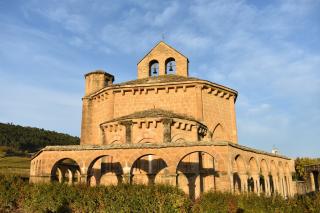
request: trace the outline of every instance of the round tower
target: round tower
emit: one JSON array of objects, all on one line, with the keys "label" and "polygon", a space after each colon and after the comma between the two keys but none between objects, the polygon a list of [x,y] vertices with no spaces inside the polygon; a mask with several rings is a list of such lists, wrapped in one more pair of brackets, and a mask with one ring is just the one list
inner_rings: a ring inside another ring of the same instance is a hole
[{"label": "round tower", "polygon": [[101,70],[98,70],[85,74],[85,96],[89,95],[107,86],[112,85],[114,80],[114,76]]}]

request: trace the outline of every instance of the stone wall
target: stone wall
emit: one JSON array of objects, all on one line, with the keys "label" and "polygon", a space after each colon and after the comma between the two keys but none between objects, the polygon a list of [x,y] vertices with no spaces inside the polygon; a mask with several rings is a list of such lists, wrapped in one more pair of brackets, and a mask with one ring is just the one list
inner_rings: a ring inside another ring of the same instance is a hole
[{"label": "stone wall", "polygon": [[[285,157],[262,152],[226,142],[217,143],[207,142],[190,142],[177,144],[143,144],[94,146],[77,146],[49,147],[43,150],[32,159],[30,179],[31,182],[67,181],[71,184],[82,182],[92,185],[103,184],[117,184],[121,182],[137,183],[166,183],[178,186],[193,197],[197,197],[202,193],[209,190],[225,191],[237,193],[251,191],[249,184],[252,177],[253,182],[252,191],[256,193],[270,195],[276,192],[285,196],[292,196],[297,192],[290,175],[294,170],[293,161]],[[66,168],[69,161],[70,169]],[[268,179],[271,174],[272,179]]]}]

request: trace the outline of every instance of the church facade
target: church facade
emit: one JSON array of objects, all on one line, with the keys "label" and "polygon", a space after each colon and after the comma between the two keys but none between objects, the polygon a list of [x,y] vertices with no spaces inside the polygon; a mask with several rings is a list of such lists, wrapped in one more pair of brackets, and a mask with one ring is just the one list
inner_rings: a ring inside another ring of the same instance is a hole
[{"label": "church facade", "polygon": [[289,158],[281,155],[269,153],[238,145],[236,124],[235,105],[238,93],[233,89],[205,80],[189,77],[188,67],[189,59],[164,42],[159,42],[137,65],[138,79],[114,85],[114,76],[103,71],[95,71],[85,75],[85,94],[83,98],[81,136],[81,144],[76,146],[50,146],[46,147],[36,154],[31,161],[30,182],[46,182],[53,181],[66,182],[70,184],[83,183],[90,185],[106,185],[124,183],[136,183],[147,184],[162,183],[178,186],[193,198],[198,197],[201,193],[212,190],[216,191],[265,193],[267,195],[278,193],[286,197],[291,196],[297,193],[291,177],[294,170],[294,162]]}]

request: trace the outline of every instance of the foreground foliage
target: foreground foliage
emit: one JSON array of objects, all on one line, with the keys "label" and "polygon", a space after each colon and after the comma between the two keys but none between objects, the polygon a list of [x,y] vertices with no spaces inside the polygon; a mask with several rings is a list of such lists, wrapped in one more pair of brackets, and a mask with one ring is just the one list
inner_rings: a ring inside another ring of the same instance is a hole
[{"label": "foreground foliage", "polygon": [[35,185],[26,183],[15,177],[0,177],[0,212],[11,212],[19,210],[23,212],[109,212],[187,212],[190,208],[191,202],[185,194],[180,190],[174,187],[163,185],[148,186],[140,185],[129,185],[123,184],[118,186],[98,187],[88,187],[83,185],[71,186],[56,183],[48,184],[37,184]]},{"label": "foreground foliage", "polygon": [[289,212],[320,212],[320,194],[316,194],[300,196],[286,200],[279,196],[270,197],[258,196],[253,194],[245,195],[234,195],[227,193],[206,193],[199,199],[192,203],[182,191],[174,187],[163,185],[148,186],[140,185],[125,185],[102,187],[89,187],[82,185],[74,186],[70,186],[63,184],[29,184],[16,177],[1,176],[0,179],[0,212],[226,212],[230,213],[243,212],[267,212],[281,212],[285,213]]}]

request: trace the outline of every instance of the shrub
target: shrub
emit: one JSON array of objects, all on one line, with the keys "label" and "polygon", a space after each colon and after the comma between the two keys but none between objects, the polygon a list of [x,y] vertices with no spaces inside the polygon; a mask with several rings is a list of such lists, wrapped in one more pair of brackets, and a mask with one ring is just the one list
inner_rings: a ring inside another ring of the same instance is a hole
[{"label": "shrub", "polygon": [[166,185],[151,185],[153,186],[123,184],[116,186],[105,186],[89,187],[85,185],[79,185],[71,186],[64,184],[55,183],[45,184],[29,184],[16,177],[10,176],[0,176],[0,212],[104,212],[227,212],[231,213],[238,212],[260,213],[267,212],[285,213],[296,212],[320,212],[320,193],[313,193],[288,199],[285,199],[278,195],[270,197],[260,196],[251,193],[247,194],[236,195],[228,193],[214,192],[210,192],[203,194],[200,198],[193,202],[178,188]]},{"label": "shrub", "polygon": [[17,209],[22,198],[23,193],[25,189],[26,184],[19,178],[14,176],[7,175],[5,176],[0,176],[0,212],[12,212],[12,210]]}]

